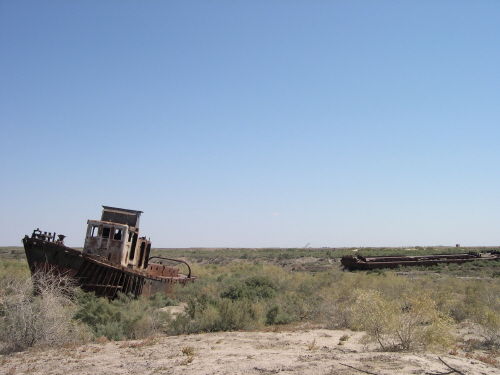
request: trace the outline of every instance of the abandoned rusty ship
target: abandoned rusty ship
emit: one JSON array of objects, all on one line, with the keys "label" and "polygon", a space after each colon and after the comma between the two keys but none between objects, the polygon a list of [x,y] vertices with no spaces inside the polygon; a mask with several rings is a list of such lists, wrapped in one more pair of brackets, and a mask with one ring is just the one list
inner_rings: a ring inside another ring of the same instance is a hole
[{"label": "abandoned rusty ship", "polygon": [[[33,231],[31,237],[27,235],[23,238],[23,242],[30,270],[33,275],[39,272],[50,272],[71,277],[83,290],[93,292],[97,295],[109,298],[115,298],[119,292],[136,296],[149,296],[159,293],[171,294],[175,284],[185,284],[196,279],[191,273],[189,264],[181,260],[159,257],[150,257],[151,242],[144,237],[139,237],[139,221],[142,211],[103,206],[101,220],[88,220],[88,224],[83,251],[64,246],[64,235],[58,235],[41,231],[37,229]],[[180,269],[169,264],[182,262],[187,270],[187,274],[179,273]],[[159,263],[151,263],[153,258]]]},{"label": "abandoned rusty ship", "polygon": [[494,250],[484,253],[475,252],[448,254],[439,254],[419,256],[371,256],[373,257],[359,255],[355,257],[350,255],[341,257],[341,263],[346,269],[353,270],[368,270],[389,268],[394,269],[398,267],[412,267],[419,266],[426,267],[435,266],[441,264],[461,264],[478,260],[495,261],[500,261],[500,251]]}]

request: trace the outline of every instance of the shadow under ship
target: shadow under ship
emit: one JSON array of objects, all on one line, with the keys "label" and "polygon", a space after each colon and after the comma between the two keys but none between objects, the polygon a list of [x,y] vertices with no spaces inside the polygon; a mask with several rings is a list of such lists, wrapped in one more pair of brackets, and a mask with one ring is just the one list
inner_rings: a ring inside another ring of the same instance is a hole
[{"label": "shadow under ship", "polygon": [[[151,296],[157,293],[171,294],[176,284],[184,285],[197,278],[191,275],[190,265],[182,260],[160,257],[150,257],[151,242],[144,237],[139,237],[139,221],[142,211],[139,211],[103,206],[101,220],[88,220],[86,236],[83,251],[64,246],[64,235],[59,235],[43,232],[38,229],[34,230],[31,236],[26,235],[23,239],[23,243],[30,270],[32,275],[49,272],[70,277],[85,291],[92,292],[99,296],[110,298],[115,298],[119,292],[136,296]],[[183,263],[188,272],[184,274],[180,273],[180,269],[169,264],[173,263]],[[151,259],[155,259],[158,263],[152,263]]]}]

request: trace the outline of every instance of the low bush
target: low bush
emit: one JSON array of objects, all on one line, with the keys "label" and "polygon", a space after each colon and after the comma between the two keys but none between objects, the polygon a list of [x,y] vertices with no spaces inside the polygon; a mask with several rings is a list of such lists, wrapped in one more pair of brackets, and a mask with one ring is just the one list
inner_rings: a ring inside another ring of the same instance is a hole
[{"label": "low bush", "polygon": [[496,278],[489,281],[483,280],[469,280],[465,282],[459,295],[452,307],[453,318],[457,321],[467,321],[476,325],[476,332],[483,337],[484,341],[489,345],[500,346],[500,281]]},{"label": "low bush", "polygon": [[104,298],[97,297],[92,293],[86,293],[80,292],[77,297],[78,310],[74,316],[75,319],[84,323],[91,328],[94,337],[99,337],[103,336],[111,340],[134,339],[138,339],[145,338],[162,331],[171,319],[170,314],[160,311],[157,307],[164,307],[165,303],[172,304],[176,302],[162,296],[155,296],[151,298],[140,298],[136,299],[131,296],[120,294],[116,300],[110,301]]},{"label": "low bush", "polygon": [[267,310],[266,315],[266,324],[269,325],[277,325],[288,324],[296,320],[295,317],[284,311],[282,309],[279,305],[273,305]]},{"label": "low bush", "polygon": [[363,330],[367,332],[368,341],[377,342],[382,350],[386,351],[423,349],[429,347],[448,347],[453,341],[451,334],[451,319],[436,309],[435,302],[428,295],[418,292],[404,295],[397,299],[388,298],[377,291],[358,291],[358,297],[354,308],[352,328]]},{"label": "low bush", "polygon": [[23,350],[29,347],[40,346],[59,346],[76,341],[85,340],[88,336],[88,331],[84,325],[80,324],[72,319],[77,307],[72,298],[75,289],[69,279],[51,274],[39,273],[32,278],[14,278],[4,282],[1,288],[3,295],[0,304],[0,339],[5,345],[3,350],[7,352]]},{"label": "low bush", "polygon": [[276,293],[276,288],[270,278],[262,276],[252,276],[242,281],[237,281],[227,287],[221,294],[221,298],[228,298],[232,300],[239,300],[243,299],[256,300],[266,300],[272,298]]},{"label": "low bush", "polygon": [[161,308],[169,306],[177,306],[179,305],[179,301],[170,298],[170,297],[171,296],[160,293],[156,293],[158,294],[153,295],[148,298],[150,306],[153,308]]}]

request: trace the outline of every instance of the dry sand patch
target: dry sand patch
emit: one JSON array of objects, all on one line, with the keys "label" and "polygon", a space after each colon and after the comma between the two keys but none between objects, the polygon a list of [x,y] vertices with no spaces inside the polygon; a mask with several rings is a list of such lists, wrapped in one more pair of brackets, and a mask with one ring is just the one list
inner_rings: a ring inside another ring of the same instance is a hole
[{"label": "dry sand patch", "polygon": [[[450,371],[438,358],[438,354],[420,353],[383,353],[359,344],[364,333],[321,329],[277,332],[225,332],[165,337],[147,340],[95,343],[62,349],[34,350],[0,356],[2,374],[68,375],[73,374],[103,375],[114,374],[187,374],[191,375],[258,374],[297,374],[317,375],[370,373],[384,375],[442,373]],[[500,374],[500,367],[490,365],[474,359],[444,354],[440,357],[448,364],[469,375],[487,375]],[[340,339],[345,333],[351,337],[340,346]]]}]

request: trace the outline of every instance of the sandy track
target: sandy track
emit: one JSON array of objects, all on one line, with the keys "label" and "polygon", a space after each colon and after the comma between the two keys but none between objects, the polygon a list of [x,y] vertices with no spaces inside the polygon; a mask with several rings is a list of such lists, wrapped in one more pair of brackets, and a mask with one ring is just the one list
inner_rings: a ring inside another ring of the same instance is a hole
[{"label": "sandy track", "polygon": [[[443,373],[450,371],[438,358],[438,354],[416,353],[383,353],[368,349],[359,343],[362,333],[321,329],[275,332],[237,332],[174,336],[148,340],[96,343],[69,348],[31,351],[0,356],[1,374],[65,374],[187,374],[191,375],[226,374],[363,374],[363,371],[381,375]],[[440,357],[448,364],[466,374],[500,374],[500,367],[496,367],[471,358],[466,358],[462,353],[457,356],[445,354]],[[346,333],[351,337],[343,345],[338,345],[340,337]]]}]

